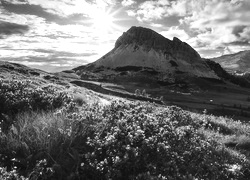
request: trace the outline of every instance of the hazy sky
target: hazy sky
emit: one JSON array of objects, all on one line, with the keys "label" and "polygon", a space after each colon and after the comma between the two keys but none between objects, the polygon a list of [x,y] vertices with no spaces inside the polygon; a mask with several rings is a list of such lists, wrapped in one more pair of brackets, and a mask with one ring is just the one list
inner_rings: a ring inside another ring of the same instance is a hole
[{"label": "hazy sky", "polygon": [[21,63],[33,67],[49,71],[57,71],[68,69],[94,61],[112,49],[117,38],[120,36],[132,26],[141,26],[151,28],[166,37],[172,40],[174,36],[188,43],[200,53],[202,57],[213,57],[250,49],[250,0],[136,0],[39,0],[0,0],[0,60]]}]

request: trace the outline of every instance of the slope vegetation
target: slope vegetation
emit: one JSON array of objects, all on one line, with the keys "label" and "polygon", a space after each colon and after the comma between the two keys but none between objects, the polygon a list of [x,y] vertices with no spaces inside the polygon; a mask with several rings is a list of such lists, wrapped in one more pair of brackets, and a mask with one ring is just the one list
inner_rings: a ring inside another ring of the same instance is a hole
[{"label": "slope vegetation", "polygon": [[[11,78],[2,78],[0,82],[1,121],[0,128],[0,179],[42,179],[46,180],[53,179],[71,180],[78,179],[163,179],[232,179],[247,180],[250,175],[249,153],[250,131],[249,123],[238,122],[231,119],[209,115],[205,111],[201,114],[188,112],[176,106],[158,105],[154,103],[121,99],[112,101],[108,104],[103,104],[101,100],[93,102],[89,99],[72,97],[74,90],[83,96],[102,97],[107,95],[95,93],[82,87],[75,87],[69,83],[68,79],[51,79],[47,80],[42,76],[35,80],[30,81],[22,79],[16,74]],[[50,86],[43,86],[50,81]]]}]

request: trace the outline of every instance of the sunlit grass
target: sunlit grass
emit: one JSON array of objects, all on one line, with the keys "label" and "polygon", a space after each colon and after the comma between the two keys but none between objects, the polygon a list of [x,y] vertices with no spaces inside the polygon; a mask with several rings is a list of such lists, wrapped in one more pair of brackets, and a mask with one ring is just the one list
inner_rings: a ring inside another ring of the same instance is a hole
[{"label": "sunlit grass", "polygon": [[[16,111],[11,117],[7,110],[1,113],[6,113],[6,117],[1,124],[9,124],[5,130],[0,132],[0,171],[4,173],[0,178],[5,178],[17,176],[13,179],[18,179],[21,175],[30,179],[134,179],[243,179],[247,179],[250,174],[250,168],[248,152],[250,148],[250,140],[249,136],[250,128],[249,124],[223,117],[218,117],[205,114],[191,113],[175,106],[162,106],[151,103],[143,102],[114,101],[105,106],[97,103],[90,103],[88,99],[89,93],[81,94],[75,90],[73,99],[66,98],[64,103],[64,96],[54,89],[44,89],[40,90],[44,95],[38,97],[35,88],[29,91],[37,96],[30,96],[18,90],[25,90],[27,84],[19,83],[19,85],[3,84],[6,90],[0,92],[0,96],[6,99],[9,108],[21,107],[36,103],[36,109],[24,108],[21,112]],[[23,98],[28,97],[27,101],[12,101],[11,97],[15,97],[21,94]],[[43,108],[52,102],[57,102],[53,108]],[[7,99],[5,93],[10,94]],[[11,94],[13,87],[15,91]]]}]

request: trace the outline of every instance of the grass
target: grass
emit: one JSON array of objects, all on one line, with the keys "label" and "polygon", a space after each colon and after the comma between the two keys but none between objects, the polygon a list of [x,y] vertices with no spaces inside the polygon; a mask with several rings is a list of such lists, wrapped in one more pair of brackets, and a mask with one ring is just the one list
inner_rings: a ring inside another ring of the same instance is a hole
[{"label": "grass", "polygon": [[[71,119],[66,117],[64,113],[60,112],[55,113],[49,112],[30,112],[28,113],[21,113],[16,116],[17,120],[10,129],[10,131],[1,138],[1,145],[5,145],[5,148],[1,148],[1,154],[4,153],[7,157],[5,158],[7,169],[17,166],[20,173],[27,176],[27,171],[33,172],[30,175],[36,171],[35,167],[39,161],[46,160],[46,166],[58,167],[50,171],[62,176],[66,173],[73,171],[73,169],[79,166],[79,159],[78,154],[74,148],[81,149],[81,144],[78,138],[86,136],[84,130],[84,125],[80,125],[76,121],[72,121]],[[44,172],[45,167],[38,170]],[[82,128],[79,134],[77,133],[81,127]],[[36,174],[41,172],[35,172]]]},{"label": "grass", "polygon": [[[165,179],[232,179],[247,180],[250,175],[249,151],[250,147],[250,123],[245,123],[228,118],[209,115],[205,112],[202,114],[186,111],[176,106],[164,106],[146,102],[134,101],[114,101],[105,106],[97,103],[89,103],[86,97],[92,95],[88,90],[84,95],[75,90],[75,98],[66,101],[62,98],[55,108],[43,108],[44,103],[35,103],[50,100],[50,98],[58,100],[59,91],[53,90],[38,98],[29,95],[29,101],[23,101],[28,108],[31,102],[37,104],[37,109],[25,109],[21,112],[11,111],[16,113],[11,116],[7,114],[2,124],[8,123],[8,128],[0,132],[0,178],[5,179],[65,179]],[[21,83],[19,87],[4,84],[8,91],[1,91],[1,97],[6,97],[4,93],[8,93],[13,87],[23,89],[27,86]],[[20,102],[12,101],[13,98],[9,98],[4,105],[14,109]],[[19,96],[18,92],[8,97]],[[35,88],[30,92],[36,92]]]},{"label": "grass", "polygon": [[229,147],[233,147],[237,149],[240,149],[250,151],[250,137],[245,135],[242,135],[238,136],[230,136],[225,138],[224,143],[225,145]]},{"label": "grass", "polygon": [[[93,105],[78,106],[74,103],[54,112],[29,112],[17,114],[16,121],[12,126],[7,134],[2,134],[1,141],[1,147],[6,147],[0,151],[9,157],[5,160],[10,162],[8,169],[12,169],[17,167],[19,173],[23,176],[36,179],[43,178],[48,179],[55,178],[64,179],[63,177],[71,178],[102,179],[107,176],[112,179],[124,179],[145,178],[162,177],[159,179],[180,177],[182,179],[190,177],[199,179],[203,177],[217,178],[221,177],[235,177],[239,176],[243,169],[248,167],[244,161],[244,155],[239,153],[223,149],[223,145],[218,144],[212,140],[194,130],[205,129],[210,117],[209,115],[190,114],[177,107],[162,107],[151,104],[143,103],[131,103],[115,102],[108,107]],[[233,133],[237,132],[243,134],[247,132],[247,128],[240,130],[239,124],[232,122],[230,126]],[[211,169],[206,169],[209,162],[214,165],[210,168],[215,167],[224,169],[223,174]],[[221,136],[221,132],[211,128],[210,131],[214,136],[215,132]],[[167,158],[170,160],[171,164],[165,164]],[[239,168],[234,166],[234,164],[239,164]],[[175,166],[175,171],[169,170]],[[212,116],[213,122],[217,118]],[[164,168],[171,168],[165,172]],[[193,158],[193,154],[196,154],[196,158]],[[238,176],[232,176],[235,172]],[[230,168],[235,170],[231,173]],[[200,165],[203,162],[205,166]],[[199,169],[196,168],[199,163]],[[145,173],[149,170],[149,174]],[[201,125],[201,122],[206,123]],[[213,175],[208,172],[213,172]]]}]

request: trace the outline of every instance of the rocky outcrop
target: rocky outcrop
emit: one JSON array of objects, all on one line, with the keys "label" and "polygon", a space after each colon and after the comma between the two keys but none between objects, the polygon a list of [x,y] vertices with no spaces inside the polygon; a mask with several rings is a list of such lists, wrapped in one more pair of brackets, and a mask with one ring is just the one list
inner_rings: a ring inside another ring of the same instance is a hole
[{"label": "rocky outcrop", "polygon": [[[140,72],[144,72],[150,70],[150,72],[154,72],[153,76],[157,79],[161,79],[162,82],[171,79],[176,79],[177,76],[187,77],[187,76],[219,79],[215,72],[211,69],[195,50],[188,44],[175,37],[171,40],[170,40],[150,29],[146,28],[133,26],[128,31],[123,33],[117,40],[113,49],[98,60],[86,66],[80,67],[74,69],[79,75],[83,74],[80,72],[87,71],[101,74],[100,71],[108,73],[108,75],[112,74],[111,70],[115,70],[116,72],[120,69],[141,69]],[[131,73],[124,72],[121,74],[129,74]],[[104,67],[107,70],[103,70]]]},{"label": "rocky outcrop", "polygon": [[201,59],[200,55],[190,46],[187,43],[183,42],[176,37],[173,38],[173,41],[170,40],[150,29],[141,27],[137,27],[133,26],[119,38],[118,39],[115,44],[115,49],[116,49],[123,45],[136,44],[135,49],[139,47],[139,46],[143,47],[144,50],[148,50],[149,51],[152,49],[156,50],[156,51],[164,53],[166,55],[170,55],[175,57],[176,58],[181,58],[185,57],[185,60],[191,63]]},{"label": "rocky outcrop", "polygon": [[124,32],[122,36],[118,38],[118,39],[115,44],[115,48],[117,48],[122,45],[126,45],[135,43],[136,44],[139,46],[144,46],[144,47],[149,49],[153,48],[157,50],[158,49],[169,49],[171,46],[171,41],[163,36],[150,29],[141,27],[137,27],[133,26],[126,32]]},{"label": "rocky outcrop", "polygon": [[147,28],[133,26],[126,32],[124,32],[122,36],[116,41],[114,49],[95,62],[88,66],[95,67],[105,67],[113,69],[120,67],[132,66],[148,68],[153,69],[158,72],[172,75],[178,73],[178,74],[183,73],[187,75],[192,76],[211,78],[218,78],[218,76],[211,70],[200,56],[191,46],[175,37],[174,37],[172,41],[152,30]]}]

